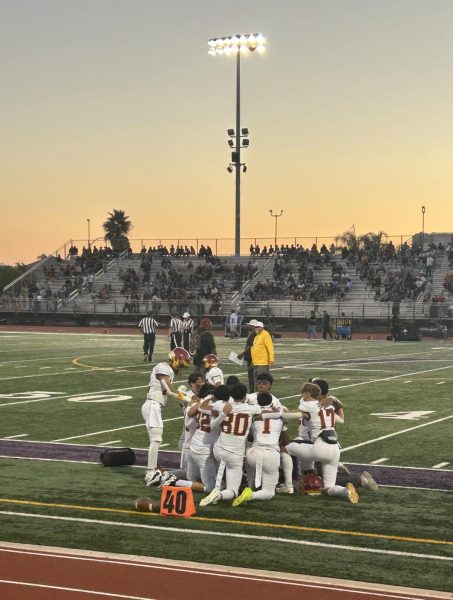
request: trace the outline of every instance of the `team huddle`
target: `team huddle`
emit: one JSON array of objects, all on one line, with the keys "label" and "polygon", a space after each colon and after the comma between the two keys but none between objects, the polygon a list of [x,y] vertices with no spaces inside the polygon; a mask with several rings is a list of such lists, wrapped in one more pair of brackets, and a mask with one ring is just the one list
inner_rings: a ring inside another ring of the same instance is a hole
[{"label": "team huddle", "polygon": [[[337,483],[340,452],[335,426],[345,422],[343,403],[330,394],[326,380],[313,379],[303,384],[298,409],[290,411],[271,392],[273,379],[269,372],[257,373],[255,383],[255,391],[248,394],[247,387],[235,376],[229,376],[225,381],[217,355],[210,353],[203,358],[200,371],[189,374],[187,386],[174,387],[173,380],[181,368],[189,367],[191,356],[184,348],[177,347],[170,351],[167,362],[158,363],[152,370],[147,397],[142,407],[142,413],[149,435],[148,467],[145,477],[145,485],[188,487],[206,494],[199,502],[200,507],[231,500],[234,507],[255,500],[271,500],[276,493],[294,494],[294,479],[299,473],[300,491],[308,494],[321,492],[331,496],[343,497],[353,504],[359,503],[359,496],[353,483],[349,482],[342,486]],[[162,442],[163,426],[161,410],[170,395],[180,403],[184,416],[184,426],[180,442],[181,458],[180,469],[166,470],[158,468],[158,451]],[[377,491],[377,484],[368,472],[363,472],[357,483]],[[291,419],[299,420],[298,435],[293,440],[289,437],[288,424]]]}]

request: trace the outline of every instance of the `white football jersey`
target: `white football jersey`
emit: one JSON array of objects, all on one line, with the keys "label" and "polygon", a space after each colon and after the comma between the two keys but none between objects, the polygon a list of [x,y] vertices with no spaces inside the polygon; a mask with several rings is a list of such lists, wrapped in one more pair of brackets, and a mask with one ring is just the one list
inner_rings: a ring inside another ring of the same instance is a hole
[{"label": "white football jersey", "polygon": [[317,400],[304,401],[302,398],[299,405],[300,410],[310,415],[310,420],[304,420],[308,428],[311,439],[315,439],[318,437],[322,430],[330,430],[335,429],[335,412],[333,407],[320,408]]},{"label": "white football jersey", "polygon": [[218,438],[220,430],[220,420],[205,410],[202,413],[199,409],[195,415],[196,423],[196,428],[190,443],[190,450],[198,454],[210,454],[212,447]]},{"label": "white football jersey", "polygon": [[[247,394],[247,403],[254,405],[258,404],[257,398],[258,392],[254,392],[252,393]],[[279,399],[272,394],[271,393],[272,399],[272,406],[281,409],[282,405]]]},{"label": "white football jersey", "polygon": [[[251,430],[254,439],[252,446],[255,447],[270,447],[279,450],[279,440],[283,425],[283,420],[281,419],[266,419],[262,421],[253,421]],[[273,412],[266,409],[263,409],[263,415],[267,412]]]},{"label": "white football jersey", "polygon": [[206,373],[206,379],[207,383],[208,383],[215,386],[224,384],[224,378],[222,370],[218,367],[211,367]]},{"label": "white football jersey", "polygon": [[253,405],[242,402],[233,402],[233,410],[230,414],[226,416],[220,426],[220,434],[215,446],[221,448],[229,452],[243,456],[245,455],[245,446],[248,434],[252,425],[253,420],[253,416],[262,412],[260,405]]},{"label": "white football jersey", "polygon": [[147,399],[155,401],[165,406],[167,399],[166,391],[161,382],[157,377],[159,375],[169,376],[171,383],[176,375],[171,367],[168,363],[158,363],[152,370],[149,382],[149,390],[147,395]]},{"label": "white football jersey", "polygon": [[197,421],[196,417],[188,417],[187,413],[190,407],[188,405],[185,409],[184,420],[184,436],[183,447],[186,451],[190,447],[190,443],[197,428]]}]

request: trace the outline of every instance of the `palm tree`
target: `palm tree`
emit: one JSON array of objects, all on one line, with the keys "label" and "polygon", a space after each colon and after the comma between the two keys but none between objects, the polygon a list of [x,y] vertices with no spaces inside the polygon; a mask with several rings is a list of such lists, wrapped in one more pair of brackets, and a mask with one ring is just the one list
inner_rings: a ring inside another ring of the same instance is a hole
[{"label": "palm tree", "polygon": [[120,252],[129,248],[129,241],[127,236],[133,227],[132,223],[129,219],[129,217],[125,215],[125,211],[121,209],[119,210],[113,209],[113,212],[109,212],[109,218],[102,224],[105,232],[105,240],[110,241],[112,248],[115,252]]},{"label": "palm tree", "polygon": [[346,247],[349,251],[354,253],[358,251],[360,244],[360,237],[355,234],[355,232],[350,229],[339,235],[335,237],[336,244]]}]

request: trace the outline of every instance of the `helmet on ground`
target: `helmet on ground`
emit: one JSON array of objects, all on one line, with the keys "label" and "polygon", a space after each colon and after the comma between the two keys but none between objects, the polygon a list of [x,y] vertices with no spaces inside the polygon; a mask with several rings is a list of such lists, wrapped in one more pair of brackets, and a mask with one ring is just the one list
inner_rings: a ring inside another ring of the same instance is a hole
[{"label": "helmet on ground", "polygon": [[323,483],[322,479],[318,474],[314,473],[310,473],[305,475],[303,479],[303,493],[309,495],[320,495],[323,487]]},{"label": "helmet on ground", "polygon": [[169,352],[168,357],[170,361],[172,367],[176,369],[181,368],[188,367],[191,362],[191,358],[189,352],[184,348],[180,347],[176,347],[176,348]]},{"label": "helmet on ground", "polygon": [[210,329],[212,326],[212,322],[209,318],[205,317],[206,318],[202,318],[200,322],[200,328],[205,329]]},{"label": "helmet on ground", "polygon": [[217,366],[219,362],[219,359],[217,355],[213,354],[207,354],[203,359],[202,363],[205,368],[207,369],[211,367]]}]

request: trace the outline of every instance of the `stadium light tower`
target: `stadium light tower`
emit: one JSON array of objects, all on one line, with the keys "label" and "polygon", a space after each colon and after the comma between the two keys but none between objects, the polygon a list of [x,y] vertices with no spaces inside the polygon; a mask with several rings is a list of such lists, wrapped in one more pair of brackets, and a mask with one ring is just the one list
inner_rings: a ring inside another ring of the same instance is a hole
[{"label": "stadium light tower", "polygon": [[275,218],[275,228],[274,247],[274,251],[277,244],[277,226],[278,218],[281,217],[284,211],[283,212],[283,208],[278,215],[277,212],[275,215],[272,210],[271,208],[269,211],[271,216],[274,218]]},{"label": "stadium light tower", "polygon": [[246,54],[255,50],[259,53],[264,53],[266,40],[262,34],[237,34],[232,36],[226,37],[213,38],[208,41],[209,48],[208,53],[214,56],[219,55],[236,56],[236,130],[228,130],[228,135],[230,136],[229,145],[232,150],[230,167],[235,169],[235,177],[236,181],[235,190],[235,255],[240,256],[241,189],[241,166],[244,173],[247,167],[241,162],[241,148],[246,148],[249,146],[248,129],[245,128],[241,130],[240,121],[240,60],[241,54]]}]

